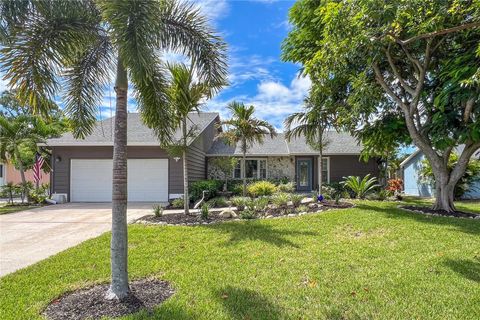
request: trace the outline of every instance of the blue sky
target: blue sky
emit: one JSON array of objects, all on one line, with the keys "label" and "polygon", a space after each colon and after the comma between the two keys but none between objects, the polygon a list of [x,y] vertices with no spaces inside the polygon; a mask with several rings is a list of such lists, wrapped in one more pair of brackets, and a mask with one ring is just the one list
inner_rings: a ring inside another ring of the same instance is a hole
[{"label": "blue sky", "polygon": [[[289,114],[301,109],[303,99],[310,86],[309,79],[298,77],[299,66],[281,61],[281,43],[289,31],[288,16],[288,11],[295,1],[256,0],[246,1],[210,0],[190,0],[195,3],[210,20],[213,27],[221,34],[228,45],[229,85],[216,96],[205,103],[202,110],[219,112],[222,118],[230,117],[225,107],[231,101],[236,100],[256,106],[256,116],[270,122],[279,130],[283,130],[283,119]],[[114,106],[113,89],[110,94],[106,94],[101,111],[102,118],[111,116],[110,103]],[[166,60],[183,61],[182,57],[168,52]],[[132,97],[129,101],[129,109],[135,112],[135,102]]]},{"label": "blue sky", "polygon": [[[303,99],[310,86],[309,79],[298,77],[299,66],[281,61],[281,43],[289,31],[288,16],[288,11],[295,1],[256,0],[246,1],[211,0],[190,0],[200,7],[203,13],[208,16],[215,29],[221,34],[228,45],[228,57],[230,86],[221,91],[218,95],[206,103],[202,110],[219,112],[223,118],[228,117],[225,107],[232,99],[256,106],[256,116],[268,121],[281,131],[283,127],[282,122],[287,115],[301,109]],[[115,107],[113,87],[106,91],[99,113],[99,118],[109,117],[112,113],[110,106]],[[129,111],[135,111],[135,101],[131,95],[129,102]],[[169,53],[166,57],[170,60],[177,60],[181,58]],[[0,91],[6,88],[6,81],[0,81]]]},{"label": "blue sky", "polygon": [[214,26],[223,36],[228,45],[230,87],[226,88],[217,96],[206,104],[205,110],[220,112],[222,117],[228,117],[225,107],[232,99],[255,105],[257,117],[267,120],[281,130],[283,119],[289,114],[300,109],[304,97],[310,86],[310,80],[298,77],[299,66],[281,61],[281,43],[289,31],[288,16],[288,11],[295,1],[236,1],[201,0],[195,1],[210,18]]}]

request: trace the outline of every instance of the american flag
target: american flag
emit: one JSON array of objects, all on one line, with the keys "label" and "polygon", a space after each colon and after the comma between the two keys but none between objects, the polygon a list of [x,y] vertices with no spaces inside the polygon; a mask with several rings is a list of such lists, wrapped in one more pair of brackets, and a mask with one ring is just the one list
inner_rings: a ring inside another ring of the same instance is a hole
[{"label": "american flag", "polygon": [[39,183],[42,177],[41,172],[42,169],[41,169],[43,165],[45,160],[44,159],[39,153],[36,153],[35,160],[35,162],[33,166],[33,174],[35,183]]}]

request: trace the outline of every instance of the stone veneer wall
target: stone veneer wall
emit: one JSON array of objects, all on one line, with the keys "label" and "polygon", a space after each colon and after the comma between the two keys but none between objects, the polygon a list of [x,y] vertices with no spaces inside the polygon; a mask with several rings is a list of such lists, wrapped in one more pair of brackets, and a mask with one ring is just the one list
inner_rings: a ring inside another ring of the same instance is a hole
[{"label": "stone veneer wall", "polygon": [[[285,156],[287,157],[267,157],[267,179],[280,179],[286,177],[292,181],[294,181],[295,177],[295,162],[293,157]],[[224,174],[213,164],[212,160],[213,158],[209,157],[207,164],[207,175],[208,179],[225,179]],[[229,179],[233,178],[231,172],[229,175]]]}]

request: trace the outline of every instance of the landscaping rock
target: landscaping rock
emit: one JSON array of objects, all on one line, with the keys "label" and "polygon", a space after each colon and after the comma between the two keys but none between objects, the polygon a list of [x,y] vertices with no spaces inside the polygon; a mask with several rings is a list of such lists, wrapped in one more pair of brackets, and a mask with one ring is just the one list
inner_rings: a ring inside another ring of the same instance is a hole
[{"label": "landscaping rock", "polygon": [[478,215],[473,219],[480,219],[480,215]]},{"label": "landscaping rock", "polygon": [[294,217],[298,215],[295,214],[288,214],[287,217]]},{"label": "landscaping rock", "polygon": [[307,198],[309,197],[305,198],[301,200],[301,204],[309,204],[313,202],[313,198]]},{"label": "landscaping rock", "polygon": [[308,203],[308,208],[313,209],[318,207],[319,206],[315,203],[310,203],[309,205]]},{"label": "landscaping rock", "polygon": [[224,209],[226,210],[221,211],[219,215],[220,217],[225,218],[230,218],[235,217],[237,216],[235,212],[233,210],[229,209]]}]

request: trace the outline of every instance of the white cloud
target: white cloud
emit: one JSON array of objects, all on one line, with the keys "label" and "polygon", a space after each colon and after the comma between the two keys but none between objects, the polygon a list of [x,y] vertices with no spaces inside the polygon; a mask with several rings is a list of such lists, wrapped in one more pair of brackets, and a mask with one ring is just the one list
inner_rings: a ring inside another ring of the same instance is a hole
[{"label": "white cloud", "polygon": [[207,102],[207,110],[219,112],[222,118],[227,118],[231,116],[226,108],[227,104],[234,100],[243,102],[247,105],[254,105],[256,110],[256,116],[269,122],[276,127],[276,130],[283,131],[283,120],[290,114],[301,110],[303,106],[303,101],[309,90],[311,83],[310,79],[296,75],[292,80],[288,86],[278,81],[265,81],[260,83],[257,87],[257,93],[253,96],[238,96],[225,100],[218,97]]},{"label": "white cloud", "polygon": [[201,12],[207,17],[208,17],[213,24],[216,24],[216,21],[226,17],[229,12],[229,6],[227,0],[189,0],[193,3],[198,6]]},{"label": "white cloud", "polygon": [[1,78],[2,74],[0,74],[0,93],[8,89],[8,81],[4,80]]}]

